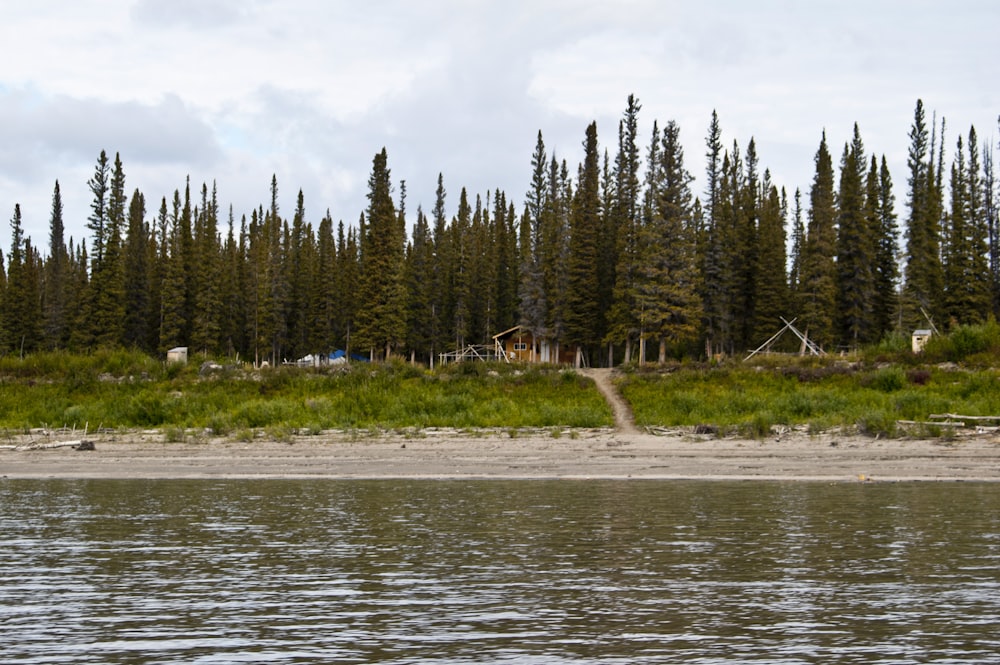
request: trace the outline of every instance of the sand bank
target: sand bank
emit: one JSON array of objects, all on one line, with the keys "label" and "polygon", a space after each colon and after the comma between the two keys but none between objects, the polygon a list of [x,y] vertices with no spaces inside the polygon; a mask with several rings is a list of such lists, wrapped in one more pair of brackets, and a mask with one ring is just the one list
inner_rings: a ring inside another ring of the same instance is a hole
[{"label": "sand bank", "polygon": [[[682,431],[653,434],[606,429],[571,431],[481,431],[476,433],[428,430],[406,434],[362,435],[338,432],[296,437],[289,441],[256,440],[245,442],[222,438],[197,437],[182,443],[167,443],[161,433],[114,433],[88,437],[96,446],[92,452],[65,447],[42,449],[0,449],[0,477],[12,478],[274,478],[583,479],[738,479],[860,481],[968,480],[1000,482],[1000,436],[988,433],[951,440],[876,439],[827,433],[816,435],[795,431],[761,440],[701,436]],[[45,442],[37,436],[4,442],[8,445]]]}]

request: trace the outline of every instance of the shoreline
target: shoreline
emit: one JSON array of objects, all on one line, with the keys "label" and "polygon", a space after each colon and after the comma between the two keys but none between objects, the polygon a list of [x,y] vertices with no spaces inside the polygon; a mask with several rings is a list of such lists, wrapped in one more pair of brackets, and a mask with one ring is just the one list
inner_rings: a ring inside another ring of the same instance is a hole
[{"label": "shoreline", "polygon": [[[278,441],[259,439],[245,442],[219,437],[166,443],[162,432],[137,432],[103,434],[87,437],[96,447],[92,452],[69,447],[0,449],[0,479],[376,479],[641,480],[751,480],[853,482],[950,481],[1000,482],[1000,437],[996,432],[965,435],[951,439],[879,439],[833,432],[812,435],[793,431],[759,440],[702,436],[680,431],[654,434],[603,429],[566,431],[556,429],[509,432],[505,430],[466,432],[439,430],[379,434],[330,432]],[[12,446],[46,442],[24,436],[11,441]]]}]

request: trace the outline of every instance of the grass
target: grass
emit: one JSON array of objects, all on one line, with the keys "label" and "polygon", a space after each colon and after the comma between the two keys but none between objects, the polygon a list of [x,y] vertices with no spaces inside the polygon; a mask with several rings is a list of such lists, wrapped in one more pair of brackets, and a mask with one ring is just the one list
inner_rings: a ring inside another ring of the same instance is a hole
[{"label": "grass", "polygon": [[180,429],[246,437],[250,431],[286,441],[293,431],[315,433],[328,429],[365,430],[441,427],[463,428],[596,427],[613,425],[612,413],[592,383],[569,370],[513,368],[505,365],[465,364],[448,366],[431,372],[399,363],[375,366],[360,364],[330,372],[279,367],[264,371],[229,370],[202,377],[194,366],[166,367],[139,354],[120,353],[85,356],[38,354],[23,360],[0,358],[0,427],[17,429],[44,426],[78,426],[100,423],[110,428],[159,428],[175,438]]},{"label": "grass", "polygon": [[781,367],[756,367],[737,365],[709,368],[682,368],[666,373],[634,373],[620,382],[620,389],[632,406],[637,424],[661,426],[694,426],[706,424],[716,425],[721,433],[738,432],[751,436],[765,436],[776,426],[806,426],[813,432],[839,427],[851,427],[871,436],[893,436],[897,434],[897,420],[925,421],[933,413],[957,412],[967,415],[1000,415],[1000,374],[991,369],[947,369],[935,367],[906,371],[900,367],[856,366],[848,367],[832,363],[787,364]]},{"label": "grass", "polygon": [[[169,440],[206,433],[248,442],[262,436],[278,440],[335,429],[369,436],[385,430],[408,431],[444,427],[466,430],[497,428],[516,438],[521,428],[542,428],[558,439],[571,429],[612,426],[612,413],[592,383],[571,370],[517,367],[504,364],[458,363],[429,371],[400,362],[377,365],[362,363],[330,370],[287,368],[252,371],[231,367],[202,376],[195,365],[166,365],[141,353],[118,350],[79,355],[56,352],[34,354],[24,358],[0,357],[0,430],[21,431],[36,427],[156,428]],[[927,421],[929,414],[1000,415],[1000,325],[993,321],[932,337],[923,355],[912,355],[903,336],[890,337],[848,359],[799,359],[756,357],[752,363],[676,364],[651,370],[631,368],[618,382],[639,426],[704,426],[710,431],[761,437],[782,426],[804,426],[811,432],[847,427],[872,436],[897,436],[899,420]],[[920,434],[948,436],[951,430],[926,423]]]}]

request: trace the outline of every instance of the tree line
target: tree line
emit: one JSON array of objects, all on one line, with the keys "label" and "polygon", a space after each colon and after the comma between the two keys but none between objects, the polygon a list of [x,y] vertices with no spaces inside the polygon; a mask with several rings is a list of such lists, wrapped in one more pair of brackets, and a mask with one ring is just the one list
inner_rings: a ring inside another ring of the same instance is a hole
[{"label": "tree line", "polygon": [[838,169],[825,131],[821,134],[810,188],[788,194],[759,162],[755,143],[724,145],[719,117],[713,110],[705,140],[704,190],[694,193],[676,123],[654,124],[645,149],[638,134],[639,100],[629,95],[613,150],[599,145],[596,122],[585,128],[582,162],[574,168],[548,151],[539,131],[527,191],[520,209],[502,190],[472,196],[463,188],[451,216],[443,176],[439,175],[433,209],[408,215],[405,181],[394,187],[385,148],[375,155],[368,183],[368,205],[355,225],[335,224],[328,210],[316,226],[307,219],[302,190],[290,218],[279,211],[277,178],[272,177],[269,202],[240,217],[220,208],[215,184],[191,191],[190,181],[151,213],[140,190],[127,194],[123,161],[102,151],[87,186],[93,197],[87,224],[91,242],[66,241],[59,182],[54,187],[46,255],[23,234],[20,205],[13,207],[10,251],[0,257],[0,352],[130,347],[156,354],[181,345],[198,352],[274,362],[341,347],[376,358],[401,356],[433,364],[439,353],[490,341],[494,334],[518,325],[593,366],[735,353],[757,346],[793,317],[812,340],[828,350],[872,343],[893,331],[981,322],[1000,311],[1000,238],[992,146],[980,142],[974,128],[959,137],[946,165],[945,121],[929,120],[919,99],[909,133],[904,232],[900,224],[886,157],[866,152],[858,125],[840,152]]}]

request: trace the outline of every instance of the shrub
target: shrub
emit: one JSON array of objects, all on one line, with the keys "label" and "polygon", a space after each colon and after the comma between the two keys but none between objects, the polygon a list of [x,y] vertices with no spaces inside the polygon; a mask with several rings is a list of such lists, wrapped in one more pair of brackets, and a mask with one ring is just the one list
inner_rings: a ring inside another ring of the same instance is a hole
[{"label": "shrub", "polygon": [[896,419],[889,413],[883,410],[874,410],[867,412],[860,417],[857,422],[857,426],[860,433],[870,436],[877,437],[890,437],[895,436],[897,427]]},{"label": "shrub", "polygon": [[897,391],[903,388],[906,383],[906,376],[901,368],[897,367],[888,367],[890,368],[880,369],[861,380],[862,385],[885,393],[889,393]]}]

